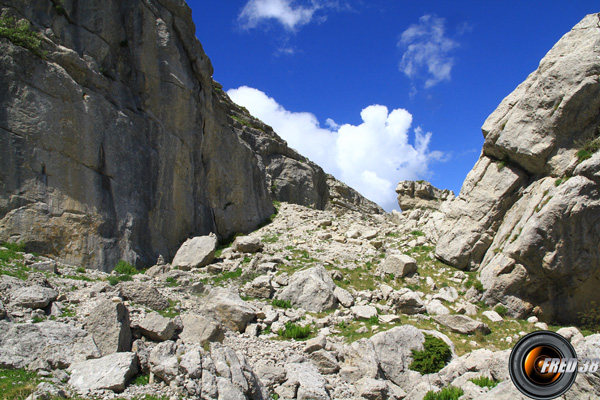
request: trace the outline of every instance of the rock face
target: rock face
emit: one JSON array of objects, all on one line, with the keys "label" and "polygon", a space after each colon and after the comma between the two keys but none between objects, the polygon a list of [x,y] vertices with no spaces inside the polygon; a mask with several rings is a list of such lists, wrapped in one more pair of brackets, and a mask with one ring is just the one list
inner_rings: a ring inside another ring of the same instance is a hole
[{"label": "rock face", "polygon": [[149,265],[161,254],[170,260],[186,238],[215,232],[221,238],[254,229],[274,213],[273,198],[323,208],[339,197],[350,205],[382,211],[352,190],[332,196],[327,174],[291,149],[270,129],[244,127],[234,119],[237,109],[248,119],[253,119],[232,103],[212,78],[213,68],[196,36],[190,9],[184,1],[154,0],[146,2],[106,1],[67,2],[56,7],[19,0],[2,1],[2,9],[18,19],[30,20],[32,29],[41,35],[44,58],[3,38],[0,42],[0,85],[3,89],[0,98],[0,241],[16,240],[39,253],[52,255],[65,262],[110,271],[121,258],[137,266]]},{"label": "rock face", "polygon": [[395,190],[398,195],[397,197],[399,206],[402,211],[410,210],[416,208],[424,208],[438,210],[443,202],[455,199],[454,192],[447,189],[442,190],[435,187],[430,183],[426,181],[400,181]]},{"label": "rock face", "polygon": [[487,304],[504,303],[510,316],[525,316],[535,308],[543,319],[565,322],[574,322],[591,301],[600,302],[600,296],[595,283],[600,277],[600,153],[591,154],[600,134],[600,84],[596,78],[600,69],[597,53],[600,42],[600,32],[595,14],[586,17],[559,41],[542,60],[538,69],[511,93],[487,119],[482,128],[485,140],[481,157],[466,179],[459,197],[450,204],[436,250],[439,258],[460,269],[480,269]]}]

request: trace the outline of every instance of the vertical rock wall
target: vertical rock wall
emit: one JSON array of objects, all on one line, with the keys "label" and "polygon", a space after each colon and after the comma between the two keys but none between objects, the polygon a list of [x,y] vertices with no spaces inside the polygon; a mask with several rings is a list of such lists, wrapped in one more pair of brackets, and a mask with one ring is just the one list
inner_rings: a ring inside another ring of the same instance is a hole
[{"label": "vertical rock wall", "polygon": [[[569,323],[578,322],[581,314],[588,312],[592,301],[600,305],[600,292],[596,289],[600,281],[600,152],[593,153],[600,145],[600,34],[599,15],[593,14],[587,16],[559,41],[540,62],[539,68],[511,93],[488,118],[482,128],[485,140],[481,157],[466,179],[459,196],[450,206],[436,250],[439,258],[460,269],[479,269],[483,285],[486,290],[485,299],[489,304],[504,303],[512,316],[524,316],[533,312],[545,319]],[[580,152],[587,149],[587,156]]]},{"label": "vertical rock wall", "polygon": [[228,122],[227,111],[215,98],[211,64],[194,35],[195,29],[189,8],[184,1],[168,0],[128,1],[48,1],[2,0],[0,4],[3,14],[30,21],[32,31],[39,32],[45,57],[40,57],[4,38],[0,39],[0,169],[0,240],[22,241],[33,251],[55,255],[66,262],[109,271],[120,258],[139,264],[149,264],[160,254],[170,258],[188,236],[216,232],[222,237],[254,228],[274,212],[263,168],[246,142],[240,140]]}]

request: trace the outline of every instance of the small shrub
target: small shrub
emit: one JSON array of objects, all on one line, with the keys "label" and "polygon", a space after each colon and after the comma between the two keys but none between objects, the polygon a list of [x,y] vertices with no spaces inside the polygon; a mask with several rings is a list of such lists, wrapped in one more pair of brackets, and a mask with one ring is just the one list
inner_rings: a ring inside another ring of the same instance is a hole
[{"label": "small shrub", "polygon": [[421,237],[419,236],[423,236],[425,235],[422,231],[416,230],[414,232],[413,230],[410,234],[414,236]]},{"label": "small shrub", "polygon": [[488,377],[482,376],[481,377],[469,379],[469,381],[483,388],[484,387],[491,389],[497,386],[499,382],[495,380]]},{"label": "small shrub", "polygon": [[289,321],[285,323],[285,328],[279,330],[278,334],[282,337],[289,339],[300,339],[307,338],[311,333],[311,326],[301,326]]},{"label": "small shrub", "polygon": [[371,317],[365,322],[370,325],[375,325],[379,324],[379,317],[376,315],[375,315]]},{"label": "small shrub", "polygon": [[77,267],[76,272],[79,273],[85,273],[86,271],[87,270],[83,267]]},{"label": "small shrub", "polygon": [[600,308],[595,301],[591,301],[586,311],[580,312],[578,314],[579,319],[580,323],[583,328],[593,332],[600,332]]},{"label": "small shrub", "polygon": [[149,382],[149,375],[139,375],[130,383],[133,385],[140,386],[147,385]]},{"label": "small shrub", "polygon": [[116,265],[114,269],[114,271],[115,271],[120,274],[124,274],[133,275],[138,273],[138,270],[131,264],[123,260],[120,260]]},{"label": "small shrub", "polygon": [[30,22],[25,19],[18,21],[13,17],[5,16],[0,19],[0,37],[6,38],[14,44],[25,48],[40,57],[44,57],[44,53],[40,50],[41,42],[41,36],[35,32],[31,31],[30,26]]},{"label": "small shrub", "polygon": [[562,183],[563,179],[561,178],[557,178],[555,181],[555,186],[559,186]]},{"label": "small shrub", "polygon": [[442,340],[431,335],[425,334],[424,350],[412,350],[413,360],[409,367],[412,370],[418,371],[422,374],[434,373],[440,371],[446,364],[452,355],[450,347]]},{"label": "small shrub", "polygon": [[499,315],[503,317],[506,316],[507,312],[507,310],[505,306],[501,304],[497,304],[499,305],[495,306],[494,311],[498,313]]},{"label": "small shrub", "polygon": [[119,282],[119,278],[111,275],[107,277],[107,280],[111,286],[114,286]]},{"label": "small shrub", "polygon": [[485,290],[481,281],[477,280],[476,282],[475,280],[473,287],[474,285],[475,289],[479,291],[479,292],[483,292]]},{"label": "small shrub", "polygon": [[458,400],[465,392],[460,388],[452,386],[448,386],[437,392],[432,391],[428,391],[422,400]]},{"label": "small shrub", "polygon": [[291,301],[287,300],[274,299],[272,300],[272,304],[275,308],[276,307],[287,309],[292,307]]}]

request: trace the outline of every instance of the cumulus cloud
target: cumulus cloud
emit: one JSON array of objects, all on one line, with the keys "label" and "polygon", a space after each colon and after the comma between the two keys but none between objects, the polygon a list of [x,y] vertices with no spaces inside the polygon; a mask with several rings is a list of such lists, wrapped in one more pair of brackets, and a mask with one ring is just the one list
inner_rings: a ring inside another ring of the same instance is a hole
[{"label": "cumulus cloud", "polygon": [[450,56],[452,50],[459,46],[458,42],[447,37],[445,31],[445,19],[430,15],[425,15],[420,18],[418,23],[412,25],[402,33],[399,41],[398,46],[405,49],[399,67],[402,72],[407,76],[412,79],[419,77],[426,77],[425,87],[429,88],[445,80],[450,80],[452,68],[454,64],[454,58]]},{"label": "cumulus cloud", "polygon": [[243,26],[248,29],[256,27],[263,22],[272,20],[278,22],[288,30],[292,31],[301,26],[310,23],[316,12],[323,7],[317,1],[313,1],[306,5],[296,5],[293,0],[249,0],[244,7],[239,15],[239,19]]},{"label": "cumulus cloud", "polygon": [[[418,127],[411,132],[412,116],[407,110],[397,109],[390,111],[384,105],[371,105],[363,109],[360,115],[363,122],[357,125],[346,124],[340,125],[328,118],[326,122],[327,127],[321,127],[315,115],[307,112],[292,112],[287,110],[273,99],[258,89],[243,86],[237,89],[230,89],[228,93],[232,100],[245,107],[255,116],[271,126],[290,146],[321,166],[324,170],[357,190],[389,211],[398,208],[394,189],[399,180],[413,180],[428,177],[430,162],[443,159],[443,153],[429,150],[431,132],[425,133]],[[411,145],[411,133],[415,134]]]}]

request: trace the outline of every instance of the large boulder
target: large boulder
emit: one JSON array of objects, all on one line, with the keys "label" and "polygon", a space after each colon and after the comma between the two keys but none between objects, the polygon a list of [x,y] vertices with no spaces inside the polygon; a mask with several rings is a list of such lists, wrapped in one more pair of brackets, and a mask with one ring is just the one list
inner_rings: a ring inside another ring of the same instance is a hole
[{"label": "large boulder", "polygon": [[36,285],[31,286],[27,286],[16,288],[10,293],[11,301],[12,305],[22,307],[34,309],[42,309],[46,307],[58,297],[58,292],[53,289]]},{"label": "large boulder", "polygon": [[465,315],[438,315],[433,317],[435,321],[449,328],[454,332],[465,334],[473,334],[477,332],[480,332],[484,334],[489,334],[491,331],[488,325],[482,322],[473,319]]},{"label": "large boulder", "polygon": [[198,344],[205,345],[210,342],[222,342],[224,338],[224,332],[222,326],[217,322],[209,318],[199,315],[188,314],[180,316],[183,324],[183,329],[179,336],[183,343],[188,344]]},{"label": "large boulder", "polygon": [[293,305],[304,309],[311,312],[320,312],[326,310],[336,308],[338,300],[334,293],[336,286],[331,277],[324,267],[321,265],[294,273],[291,277],[287,286],[280,292],[276,296],[278,299],[290,301]]},{"label": "large boulder", "polygon": [[415,259],[407,255],[403,254],[399,252],[393,252],[387,254],[379,270],[386,274],[393,274],[397,278],[401,278],[413,273],[417,272],[417,263]]},{"label": "large boulder", "polygon": [[53,321],[47,321],[35,324],[18,324],[0,321],[0,368],[22,368],[29,367],[33,369],[65,368],[75,362],[80,362],[92,358],[99,358],[101,354],[92,337],[84,330],[65,324]]},{"label": "large boulder", "polygon": [[202,308],[202,312],[207,315],[218,320],[224,326],[228,329],[239,332],[244,332],[247,325],[255,319],[257,310],[248,303],[242,300],[238,294],[228,289],[215,287],[209,293],[205,299]]},{"label": "large boulder", "polygon": [[125,282],[120,284],[119,288],[124,299],[129,300],[138,305],[145,306],[154,310],[166,310],[169,306],[168,298],[161,294],[151,283],[143,282]]},{"label": "large boulder", "polygon": [[131,350],[132,335],[130,327],[129,313],[126,307],[121,303],[115,303],[108,299],[103,299],[91,310],[90,314],[85,321],[87,331],[93,335],[96,344],[104,356],[117,352],[123,352]]},{"label": "large boulder", "polygon": [[148,313],[139,324],[139,327],[143,335],[154,341],[161,341],[170,340],[173,336],[176,329],[176,325],[172,319],[164,317],[157,313]]},{"label": "large boulder", "polygon": [[465,181],[460,195],[449,206],[436,249],[437,257],[457,268],[480,269],[482,282],[486,291],[484,299],[490,305],[503,303],[512,317],[523,317],[534,311],[542,318],[567,323],[577,322],[592,301],[600,304],[600,292],[596,290],[595,283],[600,277],[600,176],[600,153],[592,154],[599,141],[600,109],[600,84],[595,77],[600,67],[596,49],[600,46],[600,32],[597,27],[597,14],[586,17],[557,43],[540,62],[538,69],[511,93],[486,120],[482,128],[485,140],[481,157]]},{"label": "large boulder", "polygon": [[135,353],[127,352],[121,352],[108,355],[98,359],[90,360],[75,364],[70,367],[71,376],[69,380],[69,384],[79,391],[84,392],[88,391],[105,389],[117,392],[122,392],[130,379],[138,373],[138,361]]},{"label": "large boulder", "polygon": [[203,267],[211,263],[214,259],[217,246],[218,243],[216,235],[210,234],[211,235],[196,237],[186,240],[177,252],[172,262],[172,266],[184,270],[189,270],[192,268],[196,268]]}]

